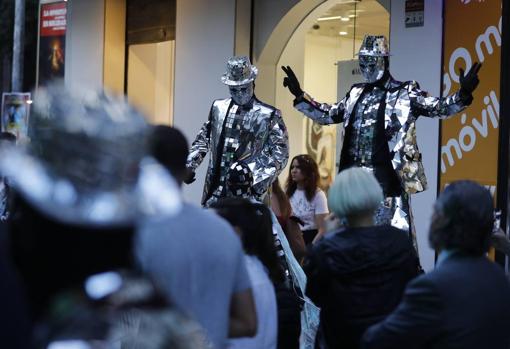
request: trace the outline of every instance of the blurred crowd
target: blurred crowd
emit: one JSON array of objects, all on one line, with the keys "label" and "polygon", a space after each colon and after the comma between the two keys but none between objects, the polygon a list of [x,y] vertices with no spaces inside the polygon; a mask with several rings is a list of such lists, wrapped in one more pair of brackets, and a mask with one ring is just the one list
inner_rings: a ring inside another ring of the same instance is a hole
[{"label": "blurred crowd", "polygon": [[439,253],[435,269],[424,275],[409,233],[388,225],[375,225],[374,215],[384,197],[381,187],[372,173],[362,168],[350,168],[337,175],[327,194],[318,187],[319,176],[316,161],[306,153],[292,159],[284,188],[276,179],[266,197],[255,201],[249,194],[254,182],[249,169],[241,163],[227,169],[228,194],[204,208],[182,200],[181,185],[190,176],[186,166],[190,146],[181,131],[165,125],[151,126],[124,99],[103,92],[78,94],[60,86],[38,92],[30,122],[30,143],[18,146],[10,133],[0,136],[1,206],[0,239],[0,347],[64,349],[108,348],[269,348],[510,348],[510,285],[503,269],[485,256],[491,244],[508,253],[510,244],[503,233],[495,232],[493,199],[486,189],[470,180],[451,183],[435,202],[429,233],[430,245]]}]

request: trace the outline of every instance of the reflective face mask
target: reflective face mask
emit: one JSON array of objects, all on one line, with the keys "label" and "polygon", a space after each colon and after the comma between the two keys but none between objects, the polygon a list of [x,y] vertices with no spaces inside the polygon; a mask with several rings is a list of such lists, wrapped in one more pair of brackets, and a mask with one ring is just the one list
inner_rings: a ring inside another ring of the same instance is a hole
[{"label": "reflective face mask", "polygon": [[363,76],[367,82],[372,83],[377,81],[383,77],[385,70],[385,62],[384,57],[379,57],[360,55],[359,58],[359,65],[361,72]]},{"label": "reflective face mask", "polygon": [[247,104],[252,99],[254,92],[253,83],[249,83],[249,84],[238,86],[229,86],[229,90],[232,98],[233,100],[236,104],[241,106]]}]

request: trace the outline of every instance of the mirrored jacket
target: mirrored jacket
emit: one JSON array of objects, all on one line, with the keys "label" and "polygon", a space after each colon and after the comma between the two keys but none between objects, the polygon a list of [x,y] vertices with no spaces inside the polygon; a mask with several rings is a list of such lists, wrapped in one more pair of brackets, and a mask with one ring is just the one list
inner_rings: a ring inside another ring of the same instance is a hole
[{"label": "mirrored jacket", "polygon": [[[387,140],[392,166],[397,173],[403,189],[408,193],[414,193],[423,191],[428,187],[416,139],[416,121],[419,116],[434,117],[444,119],[465,109],[472,99],[462,100],[458,92],[444,98],[430,97],[427,92],[421,90],[417,81],[399,82],[390,77],[385,84],[387,91],[385,99],[384,122],[385,136]],[[323,125],[343,123],[343,128],[347,127],[354,119],[353,113],[355,105],[365,89],[369,85],[365,83],[353,85],[344,98],[337,103],[332,105],[316,102],[306,93],[301,97],[295,99],[294,104],[295,108],[316,122]]]},{"label": "mirrored jacket", "polygon": [[253,176],[253,191],[258,199],[264,194],[286,165],[288,160],[288,137],[286,128],[279,110],[261,102],[254,97],[251,109],[242,112],[243,118],[240,128],[231,131],[236,137],[235,143],[229,145],[232,152],[228,163],[221,163],[226,160],[223,153],[225,145],[224,133],[227,128],[231,128],[232,124],[226,123],[227,113],[231,114],[236,112],[240,107],[233,103],[231,98],[214,101],[207,120],[202,127],[191,146],[190,152],[187,161],[187,167],[195,171],[210,150],[210,159],[204,186],[204,191],[202,201],[203,205],[210,203],[209,199],[219,184],[224,187],[225,183],[218,183],[218,168],[228,168],[235,162],[244,162],[251,169]]}]

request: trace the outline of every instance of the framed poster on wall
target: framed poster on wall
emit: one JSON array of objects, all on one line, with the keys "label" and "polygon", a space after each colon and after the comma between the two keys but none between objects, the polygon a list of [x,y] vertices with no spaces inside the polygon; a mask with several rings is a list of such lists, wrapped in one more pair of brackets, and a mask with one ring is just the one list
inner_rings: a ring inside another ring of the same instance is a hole
[{"label": "framed poster on wall", "polygon": [[65,42],[67,23],[67,2],[60,0],[41,0],[39,7],[39,25],[38,42],[37,75],[37,86],[43,86],[51,80],[64,78],[65,68]]},{"label": "framed poster on wall", "polygon": [[1,128],[2,132],[8,132],[14,134],[18,140],[25,140],[28,136],[28,126],[30,109],[31,97],[31,93],[2,93],[1,114]]}]

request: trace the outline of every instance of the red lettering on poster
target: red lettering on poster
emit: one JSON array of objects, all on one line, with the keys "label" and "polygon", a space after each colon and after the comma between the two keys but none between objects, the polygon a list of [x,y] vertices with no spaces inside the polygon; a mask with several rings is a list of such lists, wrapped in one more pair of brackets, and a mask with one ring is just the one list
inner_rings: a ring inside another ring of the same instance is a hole
[{"label": "red lettering on poster", "polygon": [[57,2],[59,3],[43,4],[41,5],[40,20],[40,32],[41,36],[58,36],[65,35],[66,29],[66,16],[67,10],[65,2]]}]

